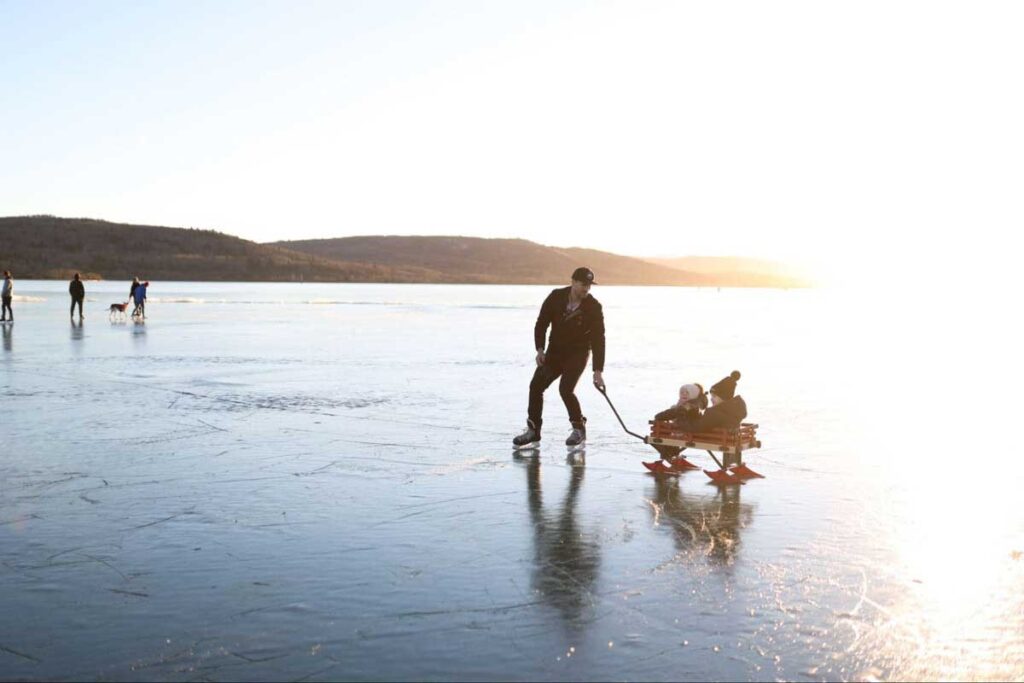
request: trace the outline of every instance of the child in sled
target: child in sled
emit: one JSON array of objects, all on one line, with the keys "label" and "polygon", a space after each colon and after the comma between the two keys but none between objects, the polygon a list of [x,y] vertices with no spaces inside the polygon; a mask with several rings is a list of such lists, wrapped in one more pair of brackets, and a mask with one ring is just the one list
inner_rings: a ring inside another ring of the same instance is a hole
[{"label": "child in sled", "polygon": [[[735,394],[737,382],[742,374],[734,370],[730,375],[724,378],[711,387],[709,393],[711,397],[711,406],[707,408],[707,400],[698,384],[684,385],[680,390],[680,400],[676,405],[655,415],[657,421],[672,421],[678,431],[689,433],[703,433],[718,429],[737,429],[747,415],[746,405],[742,397]],[[699,396],[693,396],[692,389],[687,388],[695,388],[701,391]]]},{"label": "child in sled", "polygon": [[679,398],[676,404],[671,407],[656,414],[654,420],[663,421],[687,421],[699,418],[708,405],[708,399],[701,384],[695,383],[681,385],[679,392]]}]

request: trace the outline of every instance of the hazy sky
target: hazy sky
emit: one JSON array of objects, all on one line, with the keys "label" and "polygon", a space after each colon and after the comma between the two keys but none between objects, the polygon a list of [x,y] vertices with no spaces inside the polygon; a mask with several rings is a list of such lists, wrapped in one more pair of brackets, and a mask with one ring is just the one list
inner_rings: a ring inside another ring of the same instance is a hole
[{"label": "hazy sky", "polygon": [[259,241],[361,234],[450,234],[521,237],[553,245],[590,247],[637,255],[735,254],[814,262],[851,273],[881,257],[888,268],[929,253],[948,260],[961,254],[964,233],[976,244],[1021,225],[1021,189],[1024,185],[1024,3],[524,2],[233,2],[0,1],[0,215],[39,213],[219,230]]}]

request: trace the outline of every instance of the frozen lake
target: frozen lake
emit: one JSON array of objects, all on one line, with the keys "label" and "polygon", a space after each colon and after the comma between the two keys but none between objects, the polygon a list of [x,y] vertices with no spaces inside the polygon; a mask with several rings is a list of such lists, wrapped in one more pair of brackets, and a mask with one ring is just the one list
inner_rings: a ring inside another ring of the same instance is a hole
[{"label": "frozen lake", "polygon": [[888,395],[906,381],[865,330],[866,313],[826,292],[596,287],[608,324],[607,391],[631,428],[638,431],[691,380],[708,386],[734,369],[764,445],[747,462],[768,478],[720,491],[699,471],[674,479],[655,479],[639,465],[655,452],[624,433],[585,373],[577,392],[589,421],[586,454],[569,458],[562,443],[569,429],[555,386],[546,393],[544,446],[537,457],[513,456],[509,440],[522,429],[533,366],[532,326],[547,287],[153,283],[146,324],[108,322],[106,306],[125,299],[128,283],[89,283],[84,325],[68,323],[66,283],[17,281],[14,325],[3,326],[0,356],[0,676],[4,679],[213,680],[426,679],[675,680],[966,679],[1019,680],[1024,676],[1024,520],[1016,493],[1024,481],[1019,459],[973,483],[961,459],[974,455],[892,427],[912,413],[865,398],[879,387]]}]

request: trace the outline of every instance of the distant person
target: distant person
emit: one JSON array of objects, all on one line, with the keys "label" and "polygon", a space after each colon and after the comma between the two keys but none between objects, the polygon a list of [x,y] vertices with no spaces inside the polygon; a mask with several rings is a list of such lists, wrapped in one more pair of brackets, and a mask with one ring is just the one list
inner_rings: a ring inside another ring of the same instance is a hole
[{"label": "distant person", "polygon": [[693,433],[703,433],[717,429],[737,429],[747,416],[747,407],[742,397],[735,394],[737,382],[741,376],[738,371],[734,371],[713,386],[709,391],[711,398],[711,405],[700,417],[684,419],[676,419],[676,425],[683,431]]},{"label": "distant person", "polygon": [[135,306],[132,316],[145,319],[145,304],[149,282],[140,283],[132,289]]},{"label": "distant person", "polygon": [[72,320],[74,317],[74,311],[77,304],[78,307],[80,321],[85,319],[82,311],[82,307],[85,296],[85,289],[80,277],[80,273],[75,273],[69,285],[69,293],[71,297],[71,306],[70,313]]},{"label": "distant person", "polygon": [[[559,392],[568,412],[572,431],[565,443],[570,447],[581,447],[586,440],[585,419],[574,391],[579,378],[585,370],[589,355],[593,351],[593,384],[603,391],[604,385],[602,374],[605,360],[605,331],[602,305],[588,293],[595,279],[591,269],[580,267],[573,272],[570,286],[553,290],[542,304],[534,329],[537,368],[530,383],[529,394],[527,430],[512,440],[516,449],[538,445],[541,439],[543,392],[560,376]],[[551,332],[546,352],[544,336],[549,325]]]},{"label": "distant person", "polygon": [[140,283],[138,276],[134,277],[130,287],[129,297],[128,301],[133,301],[135,292]]},{"label": "distant person", "polygon": [[3,303],[0,307],[0,322],[14,321],[11,305],[13,294],[13,280],[10,270],[4,270],[4,282],[0,294],[0,303]]}]

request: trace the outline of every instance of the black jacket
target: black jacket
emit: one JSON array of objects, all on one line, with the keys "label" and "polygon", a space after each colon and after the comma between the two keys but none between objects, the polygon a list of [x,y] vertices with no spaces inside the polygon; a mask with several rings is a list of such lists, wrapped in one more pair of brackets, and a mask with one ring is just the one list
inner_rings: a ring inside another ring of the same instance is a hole
[{"label": "black jacket", "polygon": [[654,415],[656,420],[662,421],[673,420],[685,420],[690,421],[698,419],[701,414],[699,409],[695,406],[683,406],[675,405]]},{"label": "black jacket", "polygon": [[547,348],[547,354],[563,355],[578,352],[593,351],[593,371],[598,372],[603,371],[605,356],[605,331],[602,305],[591,295],[583,299],[579,307],[571,314],[566,313],[571,287],[566,287],[553,290],[543,303],[536,322],[534,333],[535,349],[543,349],[545,333],[550,324],[551,332]]},{"label": "black jacket", "polygon": [[79,280],[72,280],[69,285],[69,293],[73,299],[83,299],[85,295],[85,291],[84,284]]},{"label": "black jacket", "polygon": [[684,431],[695,433],[701,433],[721,428],[726,429],[737,429],[747,416],[746,404],[741,396],[735,396],[707,409],[701,417],[694,419],[681,419],[677,421],[678,427]]}]

